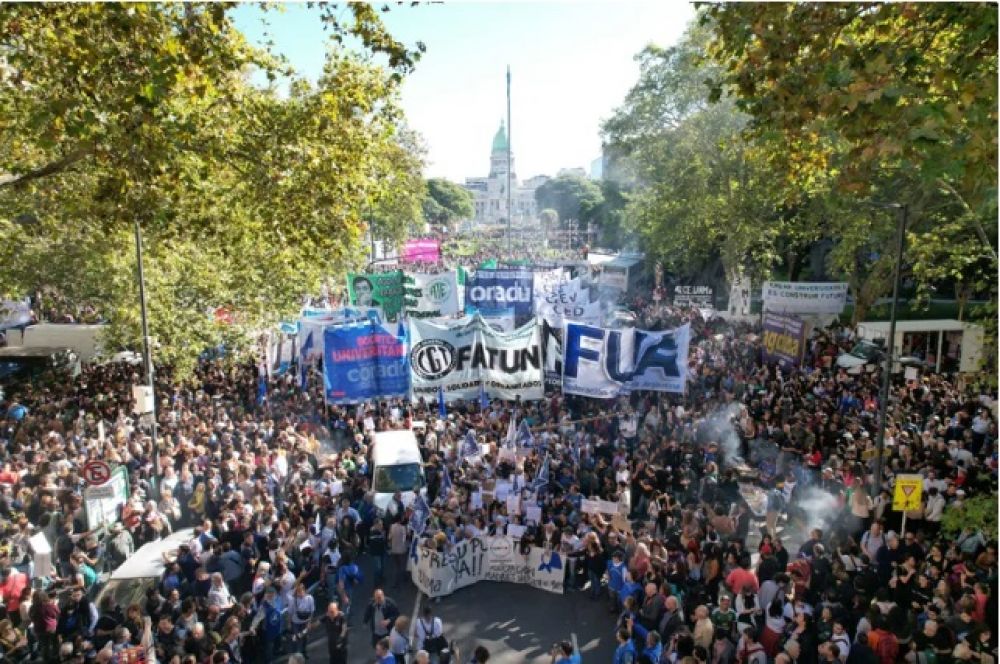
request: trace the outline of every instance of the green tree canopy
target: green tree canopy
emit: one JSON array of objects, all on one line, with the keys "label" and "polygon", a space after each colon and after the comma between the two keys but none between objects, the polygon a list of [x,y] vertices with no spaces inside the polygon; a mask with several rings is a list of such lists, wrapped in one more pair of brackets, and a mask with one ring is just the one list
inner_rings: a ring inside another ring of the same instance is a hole
[{"label": "green tree canopy", "polygon": [[548,180],[536,189],[535,196],[539,210],[550,208],[556,211],[559,223],[564,224],[571,219],[585,223],[595,220],[595,216],[604,201],[600,187],[588,179],[574,175],[564,175]]},{"label": "green tree canopy", "polygon": [[[225,341],[236,347],[297,308],[303,294],[318,292],[322,279],[360,261],[364,253],[358,246],[371,207],[381,205],[412,210],[421,193],[420,158],[399,128],[398,83],[420,55],[391,38],[370,5],[352,4],[348,13],[320,9],[332,42],[322,74],[314,84],[302,79],[279,59],[245,42],[222,4],[32,5],[0,5],[0,231],[7,240],[0,248],[0,289],[20,294],[51,286],[70,299],[93,302],[110,320],[107,348],[137,347],[140,336],[131,225],[138,220],[145,237],[151,333],[157,343],[155,362],[188,366],[203,348]],[[254,69],[289,81],[287,94],[249,84]],[[237,313],[237,326],[219,326],[206,312],[221,305]],[[336,45],[350,36],[355,50]]]},{"label": "green tree canopy", "polygon": [[423,209],[425,218],[431,223],[441,225],[450,225],[458,221],[471,218],[475,215],[473,195],[467,189],[455,183],[443,178],[431,178],[426,181],[426,191],[423,201]]}]

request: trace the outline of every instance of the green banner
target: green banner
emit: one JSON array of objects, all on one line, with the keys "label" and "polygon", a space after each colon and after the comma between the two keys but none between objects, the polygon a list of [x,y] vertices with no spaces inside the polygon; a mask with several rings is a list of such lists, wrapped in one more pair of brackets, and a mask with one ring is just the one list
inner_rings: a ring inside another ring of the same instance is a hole
[{"label": "green banner", "polygon": [[381,308],[383,315],[387,321],[392,322],[398,320],[403,308],[404,298],[404,282],[402,270],[380,273],[347,273],[347,285],[351,304],[360,308],[371,307]]},{"label": "green banner", "polygon": [[489,259],[484,261],[479,265],[479,269],[498,269],[498,263],[497,259]]}]

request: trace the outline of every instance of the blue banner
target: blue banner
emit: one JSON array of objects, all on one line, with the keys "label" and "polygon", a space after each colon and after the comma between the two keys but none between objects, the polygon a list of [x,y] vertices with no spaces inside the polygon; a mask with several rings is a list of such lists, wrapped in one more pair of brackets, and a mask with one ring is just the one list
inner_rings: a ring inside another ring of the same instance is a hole
[{"label": "blue banner", "polygon": [[366,323],[326,328],[323,333],[324,341],[324,385],[327,402],[336,404],[355,403],[377,398],[405,397],[409,390],[409,370],[404,339],[388,331],[380,325],[370,321]]},{"label": "blue banner", "polygon": [[467,313],[478,311],[485,317],[495,316],[512,310],[518,320],[530,318],[534,311],[533,290],[534,277],[531,271],[524,269],[505,270],[501,269],[480,269],[466,280],[466,295],[465,304]]}]

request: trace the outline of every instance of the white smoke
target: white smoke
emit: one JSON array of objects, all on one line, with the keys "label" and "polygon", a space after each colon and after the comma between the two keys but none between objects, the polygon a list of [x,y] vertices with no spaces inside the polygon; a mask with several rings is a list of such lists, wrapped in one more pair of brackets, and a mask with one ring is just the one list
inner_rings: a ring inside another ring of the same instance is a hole
[{"label": "white smoke", "polygon": [[804,525],[807,531],[817,528],[827,531],[832,526],[840,511],[837,497],[832,494],[817,487],[812,486],[802,489],[795,503],[801,511],[804,518]]},{"label": "white smoke", "polygon": [[702,422],[703,429],[709,436],[709,442],[716,442],[719,446],[724,468],[742,464],[740,436],[735,427],[733,420],[742,414],[742,405],[734,402],[706,416]]}]

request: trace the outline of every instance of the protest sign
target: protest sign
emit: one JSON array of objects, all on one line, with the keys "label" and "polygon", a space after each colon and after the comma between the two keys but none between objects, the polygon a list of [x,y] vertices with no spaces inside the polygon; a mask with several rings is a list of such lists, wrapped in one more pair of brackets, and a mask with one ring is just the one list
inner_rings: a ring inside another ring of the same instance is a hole
[{"label": "protest sign", "polygon": [[554,325],[544,319],[540,319],[541,333],[541,341],[544,365],[543,374],[546,386],[553,387],[560,386],[562,379],[562,339],[563,331],[562,326]]},{"label": "protest sign", "polygon": [[673,305],[679,307],[701,307],[710,308],[714,306],[714,291],[711,286],[699,285],[676,285],[674,288]]},{"label": "protest sign", "polygon": [[457,314],[459,312],[457,279],[455,271],[448,271],[438,274],[405,274],[404,278],[405,290],[405,299],[404,306],[407,317],[414,318],[430,318]]},{"label": "protest sign", "polygon": [[527,555],[523,555],[513,536],[500,537],[476,537],[457,543],[451,551],[443,553],[424,547],[417,547],[417,559],[411,566],[411,578],[420,591],[433,598],[447,595],[480,581],[489,581],[525,584],[548,591],[561,594],[563,590],[564,562],[558,553],[539,547],[532,547]]},{"label": "protest sign", "polygon": [[848,284],[843,282],[769,282],[764,282],[762,294],[764,311],[794,313],[838,314],[843,313],[848,293]]},{"label": "protest sign", "polygon": [[801,319],[795,317],[765,311],[763,323],[763,346],[762,353],[764,362],[771,363],[778,363],[785,367],[799,366],[805,350],[805,341],[806,323]]},{"label": "protest sign", "polygon": [[387,320],[395,322],[402,312],[404,300],[404,292],[403,273],[400,269],[388,272],[380,273],[348,273],[347,282],[349,298],[352,305],[363,308],[375,306],[381,308]]},{"label": "protest sign", "polygon": [[613,330],[568,322],[564,333],[563,392],[598,398],[612,398],[638,390],[683,393],[687,377],[687,362],[690,337],[690,324],[675,329],[656,332],[638,330],[631,328]]},{"label": "protest sign", "polygon": [[410,322],[410,336],[411,346],[409,354],[413,400],[436,398],[440,388],[446,401],[458,399],[471,400],[477,399],[482,385],[491,398],[533,400],[543,398],[542,362],[538,328],[533,322],[510,333],[501,333],[491,329],[480,315],[439,323],[416,319]]},{"label": "protest sign", "polygon": [[440,259],[440,244],[436,239],[417,239],[409,240],[405,243],[402,256],[403,263],[426,262],[437,263]]},{"label": "protest sign", "polygon": [[327,402],[338,404],[358,403],[377,398],[405,397],[409,389],[409,374],[404,340],[382,326],[370,322],[324,328],[324,385]]}]

